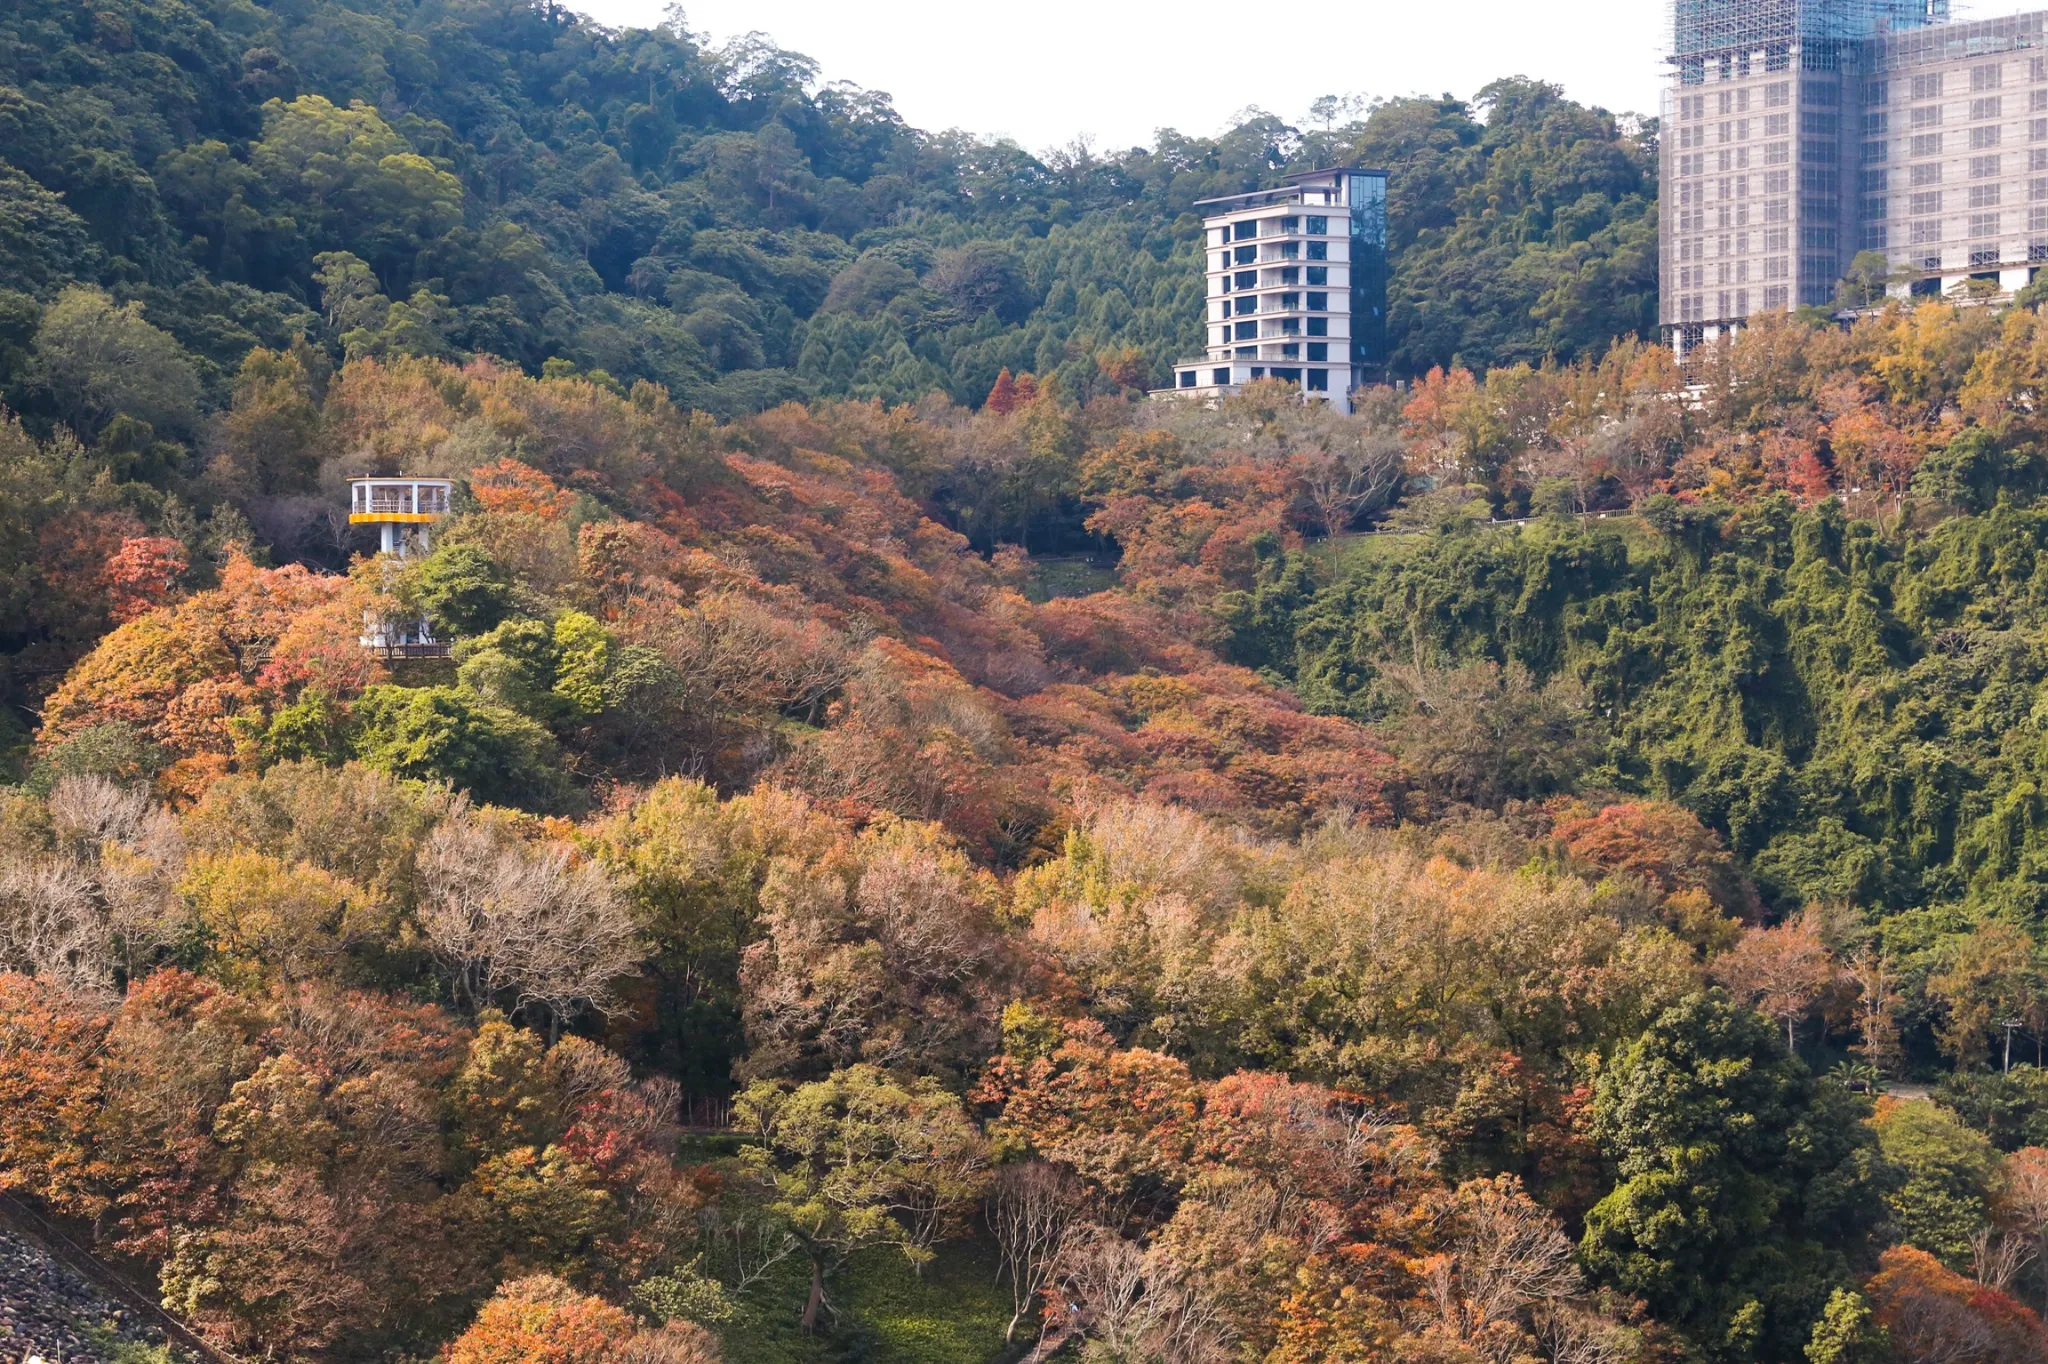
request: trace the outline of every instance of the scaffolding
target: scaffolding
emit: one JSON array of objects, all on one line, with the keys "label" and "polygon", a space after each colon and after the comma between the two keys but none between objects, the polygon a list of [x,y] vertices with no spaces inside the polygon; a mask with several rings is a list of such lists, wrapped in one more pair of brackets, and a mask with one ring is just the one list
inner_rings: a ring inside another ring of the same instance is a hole
[{"label": "scaffolding", "polygon": [[1834,70],[1853,65],[1858,47],[1872,38],[1945,24],[1949,17],[1949,0],[1668,0],[1666,13],[1672,45],[1666,59],[1677,68],[1681,84],[1700,84],[1712,74],[1722,79],[1748,75],[1752,62],[1761,61],[1765,70],[1789,70],[1795,51],[1804,70]]},{"label": "scaffolding", "polygon": [[2048,14],[2035,12],[1977,20],[1955,21],[1936,28],[1889,33],[1872,45],[1871,69],[1876,73],[1927,67],[1941,61],[1970,58],[2048,45]]}]

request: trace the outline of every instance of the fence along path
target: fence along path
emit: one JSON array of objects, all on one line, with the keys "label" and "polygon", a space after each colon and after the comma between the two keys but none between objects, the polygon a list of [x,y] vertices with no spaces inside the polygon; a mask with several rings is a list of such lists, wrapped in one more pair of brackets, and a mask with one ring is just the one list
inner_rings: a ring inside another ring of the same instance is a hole
[{"label": "fence along path", "polygon": [[68,1270],[136,1312],[163,1331],[177,1348],[211,1364],[246,1364],[208,1344],[149,1296],[135,1288],[115,1269],[16,1196],[0,1193],[0,1222],[34,1243]]}]

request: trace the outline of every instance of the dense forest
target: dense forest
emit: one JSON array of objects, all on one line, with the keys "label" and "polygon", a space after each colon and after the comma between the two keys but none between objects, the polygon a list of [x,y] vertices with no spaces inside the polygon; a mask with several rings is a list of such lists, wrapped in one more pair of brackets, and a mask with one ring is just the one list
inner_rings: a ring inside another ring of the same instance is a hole
[{"label": "dense forest", "polygon": [[27,418],[73,419],[64,378],[35,347],[42,321],[69,289],[101,291],[177,341],[172,389],[143,418],[173,437],[193,435],[198,414],[224,405],[236,366],[253,347],[283,348],[296,336],[348,357],[489,355],[539,375],[547,365],[663,384],[677,401],[730,418],[794,398],[854,396],[911,402],[930,390],[978,403],[1002,369],[1054,376],[1077,398],[1113,385],[1106,374],[1163,381],[1170,361],[1201,342],[1194,200],[1258,187],[1280,171],[1349,161],[1388,166],[1392,175],[1393,338],[1399,372],[1575,356],[1650,325],[1654,285],[1654,131],[1575,104],[1536,81],[1501,80],[1471,99],[1322,100],[1303,128],[1263,114],[1213,139],[1162,131],[1155,145],[1097,155],[1080,145],[1049,154],[906,126],[883,94],[821,79],[815,63],[755,36],[709,47],[677,17],[660,29],[613,31],[527,0],[22,1],[0,20],[0,394]]},{"label": "dense forest", "polygon": [[[2036,297],[1764,320],[1680,366],[1641,332],[1654,294],[1653,134],[1519,79],[1459,101],[1402,99],[1097,157],[932,135],[763,42],[603,30],[553,6],[23,2],[0,15],[0,387],[0,1189],[56,1220],[236,1358],[414,1364],[2035,1364],[2048,1344],[2048,830],[2048,327]],[[1395,169],[1395,336],[1406,377],[1340,414],[1267,383],[1208,406],[1143,398],[1193,317],[1192,200],[1342,158]],[[345,513],[348,478],[401,472],[454,484],[429,552],[385,557]],[[426,622],[447,656],[396,658],[359,642],[374,619]]]}]

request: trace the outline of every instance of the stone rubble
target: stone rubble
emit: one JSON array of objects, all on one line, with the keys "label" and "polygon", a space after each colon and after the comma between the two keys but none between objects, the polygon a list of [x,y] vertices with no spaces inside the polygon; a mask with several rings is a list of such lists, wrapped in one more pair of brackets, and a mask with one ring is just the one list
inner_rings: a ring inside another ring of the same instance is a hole
[{"label": "stone rubble", "polygon": [[162,1334],[136,1320],[136,1313],[118,1304],[45,1253],[42,1249],[0,1226],[0,1364],[102,1364],[111,1356],[87,1334],[90,1328],[109,1328],[121,1339],[147,1345],[161,1345]]}]

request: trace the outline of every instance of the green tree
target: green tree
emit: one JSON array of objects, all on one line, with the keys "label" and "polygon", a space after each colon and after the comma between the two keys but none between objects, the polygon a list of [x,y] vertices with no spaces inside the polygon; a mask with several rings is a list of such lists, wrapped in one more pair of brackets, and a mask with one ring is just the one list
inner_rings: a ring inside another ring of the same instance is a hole
[{"label": "green tree", "polygon": [[1796,1362],[1874,1222],[1880,1167],[1864,1101],[1835,1086],[1817,1084],[1766,1020],[1717,992],[1689,996],[1618,1053],[1599,1079],[1593,1110],[1594,1136],[1615,1161],[1621,1182],[1588,1212],[1581,1259],[1595,1276],[1647,1301],[1658,1317],[1684,1330],[1710,1359]]},{"label": "green tree", "polygon": [[1988,1224],[2000,1163],[1998,1152],[1984,1135],[1971,1129],[1949,1111],[1927,1100],[1888,1103],[1874,1123],[1882,1153],[1900,1174],[1900,1183],[1887,1194],[1886,1206],[1899,1239],[1933,1255],[1955,1270],[1970,1268],[1972,1237]]},{"label": "green tree", "polygon": [[371,107],[358,101],[342,108],[321,95],[305,95],[289,102],[274,100],[263,107],[264,136],[250,148],[249,165],[266,191],[288,205],[315,248],[352,250],[390,281],[409,274],[413,252],[462,221],[463,190],[460,180],[419,153]]},{"label": "green tree", "polygon": [[542,726],[511,709],[482,700],[461,688],[380,685],[368,688],[350,708],[353,753],[366,765],[394,776],[433,782],[445,781],[479,801],[535,809],[554,809],[566,796],[554,740]]},{"label": "green tree", "polygon": [[735,1103],[734,1122],[758,1139],[742,1156],[747,1167],[775,1191],[771,1209],[799,1240],[811,1265],[810,1287],[801,1320],[804,1330],[814,1330],[821,1310],[829,1310],[827,1283],[849,1255],[866,1246],[894,1245],[918,1266],[932,1259],[931,1247],[978,1191],[985,1162],[978,1133],[958,1099],[927,1076],[901,1082],[876,1066],[858,1065],[790,1090],[766,1080],[749,1087]]},{"label": "green tree", "polygon": [[58,415],[89,444],[116,416],[127,415],[168,433],[191,434],[198,427],[199,374],[190,356],[169,333],[148,322],[139,303],[116,304],[104,291],[84,286],[70,286],[44,311],[33,345],[31,380],[47,394]]},{"label": "green tree", "polygon": [[457,637],[482,635],[496,627],[512,613],[516,592],[510,576],[485,550],[475,545],[455,543],[438,546],[409,573],[403,589],[410,603],[418,608],[439,631]]},{"label": "green tree", "polygon": [[1839,1288],[1832,1293],[1805,1349],[1807,1364],[1881,1364],[1890,1356],[1890,1343],[1882,1327],[1876,1323],[1868,1300],[1854,1290]]}]

